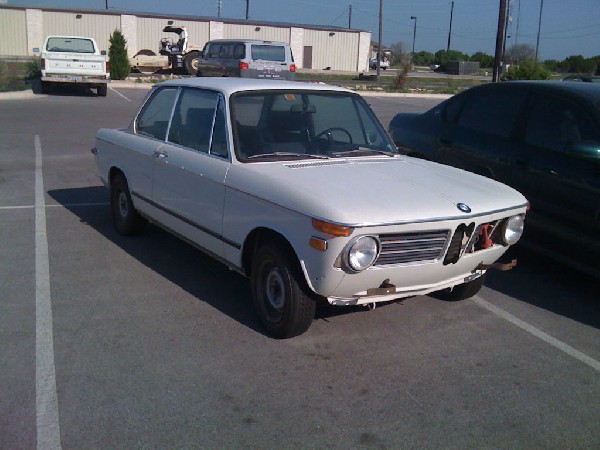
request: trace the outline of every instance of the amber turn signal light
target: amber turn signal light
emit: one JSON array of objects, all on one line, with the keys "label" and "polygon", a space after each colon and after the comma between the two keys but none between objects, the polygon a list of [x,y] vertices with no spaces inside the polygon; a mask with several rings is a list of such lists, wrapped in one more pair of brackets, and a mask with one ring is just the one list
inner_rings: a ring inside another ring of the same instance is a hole
[{"label": "amber turn signal light", "polygon": [[334,236],[349,236],[353,232],[353,228],[348,226],[344,226],[321,220],[312,218],[312,224],[315,229]]}]

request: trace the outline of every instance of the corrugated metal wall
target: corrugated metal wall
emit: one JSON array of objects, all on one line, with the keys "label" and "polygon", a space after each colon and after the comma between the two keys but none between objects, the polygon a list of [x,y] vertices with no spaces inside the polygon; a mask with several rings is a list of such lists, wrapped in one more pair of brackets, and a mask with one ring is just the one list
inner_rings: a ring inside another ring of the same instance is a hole
[{"label": "corrugated metal wall", "polygon": [[325,31],[305,29],[304,34],[304,46],[313,46],[312,61],[312,69],[322,69],[329,67],[334,70],[356,71],[358,66],[359,33],[352,33],[337,31]]},{"label": "corrugated metal wall", "polygon": [[[171,33],[163,33],[162,29],[167,25],[168,20],[173,20],[173,26],[186,26],[190,43],[202,47],[207,40],[218,38],[239,38],[291,42],[292,29],[301,27],[276,26],[258,23],[250,24],[219,22],[213,24],[216,35],[210,36],[210,23],[209,19],[187,20],[172,19],[168,17],[131,16],[132,20],[128,19],[125,24],[135,25],[134,30],[127,30],[128,35],[133,36],[129,52],[131,56],[141,49],[149,49],[158,54],[160,39],[164,37],[178,38]],[[102,12],[94,13],[71,11],[31,10],[38,11],[39,19],[32,21],[32,31],[29,40],[41,40],[48,34],[93,36],[102,50],[108,50],[110,36],[115,29],[121,30],[121,15],[113,12]],[[363,70],[366,63],[358,60],[361,33],[356,30],[333,29],[329,30],[304,28],[294,43],[296,49],[312,46],[312,68],[353,71]],[[0,56],[25,56],[31,53],[31,48],[42,46],[43,42],[28,42],[28,16],[24,8],[0,8]],[[366,39],[370,41],[370,33],[362,33]],[[302,55],[295,55],[298,62],[302,60]]]},{"label": "corrugated metal wall", "polygon": [[27,31],[25,10],[19,10],[0,9],[0,55],[16,55],[23,56],[28,54]]},{"label": "corrugated metal wall", "polygon": [[[108,51],[109,45],[109,38],[116,28],[120,30],[120,15],[91,14],[79,14],[67,12],[55,12],[43,11],[43,35],[62,35],[89,36],[94,38],[97,42],[100,49]],[[81,15],[81,19],[76,17]]]},{"label": "corrugated metal wall", "polygon": [[[170,38],[177,42],[177,35],[173,33],[163,33],[162,30],[166,26],[169,19],[163,19],[142,17],[138,17],[137,22],[137,41],[138,47],[136,51],[143,49],[149,49],[158,54],[160,40],[163,38]],[[188,42],[202,47],[209,38],[209,22],[199,22],[174,20],[172,26],[180,27],[185,26],[188,33]]]},{"label": "corrugated metal wall", "polygon": [[252,25],[230,24],[225,23],[224,34],[224,38],[231,39],[253,39],[284,42],[290,44],[290,27],[277,27],[258,25]]}]

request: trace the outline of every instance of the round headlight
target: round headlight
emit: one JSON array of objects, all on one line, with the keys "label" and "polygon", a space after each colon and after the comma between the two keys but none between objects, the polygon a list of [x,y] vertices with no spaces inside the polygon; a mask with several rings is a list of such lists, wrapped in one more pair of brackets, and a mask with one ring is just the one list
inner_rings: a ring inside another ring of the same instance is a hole
[{"label": "round headlight", "polygon": [[503,242],[507,245],[513,245],[519,240],[523,233],[524,227],[524,215],[517,215],[511,217],[505,221],[503,227],[502,232],[502,236]]},{"label": "round headlight", "polygon": [[371,236],[363,236],[354,241],[348,250],[347,261],[349,268],[357,272],[365,270],[373,264],[378,255],[379,245],[377,239]]}]

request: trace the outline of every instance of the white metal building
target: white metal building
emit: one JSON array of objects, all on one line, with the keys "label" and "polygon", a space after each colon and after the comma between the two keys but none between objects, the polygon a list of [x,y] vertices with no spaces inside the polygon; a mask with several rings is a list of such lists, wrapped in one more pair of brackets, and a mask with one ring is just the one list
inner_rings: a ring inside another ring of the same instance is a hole
[{"label": "white metal building", "polygon": [[174,26],[186,26],[189,36],[189,42],[202,46],[207,40],[225,38],[250,38],[285,42],[291,45],[296,65],[300,68],[339,70],[357,72],[368,71],[368,61],[370,52],[371,32],[353,29],[282,23],[248,21],[232,19],[128,13],[115,11],[90,10],[41,9],[5,6],[0,6],[0,58],[32,57],[34,48],[41,48],[45,36],[50,34],[91,36],[96,40],[101,49],[108,50],[110,34],[116,29],[120,30],[127,40],[128,52],[130,57],[145,48],[158,53],[160,39],[169,36],[161,31],[171,20]]}]

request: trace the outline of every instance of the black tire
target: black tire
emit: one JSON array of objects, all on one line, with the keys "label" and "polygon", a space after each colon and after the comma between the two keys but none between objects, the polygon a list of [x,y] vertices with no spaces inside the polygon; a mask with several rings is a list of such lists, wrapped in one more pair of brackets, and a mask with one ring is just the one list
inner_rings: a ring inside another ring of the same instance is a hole
[{"label": "black tire", "polygon": [[280,339],[290,338],[304,333],[310,326],[314,318],[317,303],[307,293],[308,289],[299,268],[295,257],[287,251],[285,244],[279,241],[273,241],[261,246],[256,253],[253,261],[251,282],[254,305],[259,318],[270,336]]},{"label": "black tire", "polygon": [[49,83],[45,81],[41,81],[41,93],[44,94],[49,94],[50,92],[50,85]]},{"label": "black tire", "polygon": [[190,52],[185,56],[184,61],[184,65],[186,72],[190,75],[195,76],[198,72],[198,68],[199,52]]},{"label": "black tire", "polygon": [[470,298],[477,294],[484,285],[486,274],[485,274],[476,279],[456,286],[452,289],[447,289],[431,293],[430,295],[435,298],[446,301],[458,301]]},{"label": "black tire", "polygon": [[113,179],[111,183],[111,209],[114,226],[120,234],[128,236],[136,234],[140,232],[146,223],[145,219],[139,215],[134,206],[132,201],[131,196],[126,179],[123,174],[118,174]]},{"label": "black tire", "polygon": [[108,89],[106,84],[102,84],[97,87],[97,95],[101,97],[106,97],[107,95],[107,91]]}]

